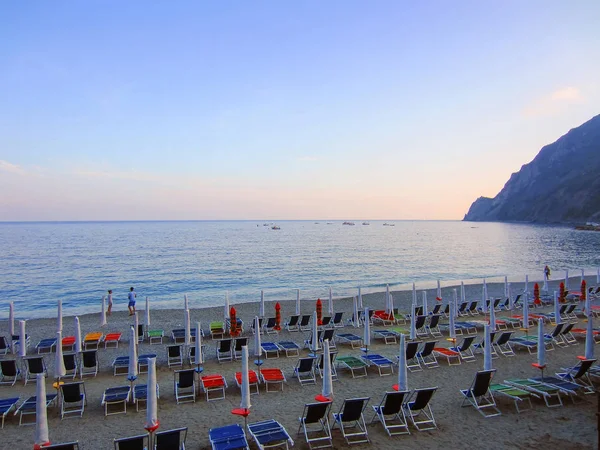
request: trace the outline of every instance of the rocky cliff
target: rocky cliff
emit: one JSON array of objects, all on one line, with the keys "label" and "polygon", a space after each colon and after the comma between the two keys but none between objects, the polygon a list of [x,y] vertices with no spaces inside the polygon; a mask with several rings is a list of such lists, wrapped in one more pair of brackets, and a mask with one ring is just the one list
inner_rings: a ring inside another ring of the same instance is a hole
[{"label": "rocky cliff", "polygon": [[573,129],[553,143],[545,146],[531,162],[522,166],[520,171],[513,174],[495,198],[480,197],[471,206],[464,218],[467,221],[521,221],[547,223],[578,223],[590,221],[600,222],[600,114],[575,129]]}]

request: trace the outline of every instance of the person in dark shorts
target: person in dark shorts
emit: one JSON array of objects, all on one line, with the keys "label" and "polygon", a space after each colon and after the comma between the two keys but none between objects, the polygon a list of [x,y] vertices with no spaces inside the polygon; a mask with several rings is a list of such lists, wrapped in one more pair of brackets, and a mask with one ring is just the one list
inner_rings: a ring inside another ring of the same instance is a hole
[{"label": "person in dark shorts", "polygon": [[134,290],[134,287],[131,287],[128,295],[129,303],[128,301],[129,316],[134,315],[135,312],[136,294]]}]

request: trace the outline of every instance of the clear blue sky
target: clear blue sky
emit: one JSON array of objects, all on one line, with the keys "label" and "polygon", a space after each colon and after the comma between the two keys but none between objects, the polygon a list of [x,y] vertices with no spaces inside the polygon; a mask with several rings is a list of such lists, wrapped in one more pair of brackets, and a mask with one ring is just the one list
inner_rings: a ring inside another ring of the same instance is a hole
[{"label": "clear blue sky", "polygon": [[600,112],[600,1],[552,1],[370,2],[345,0],[320,2],[254,1],[197,2],[97,1],[73,2],[0,2],[0,220],[307,218],[459,219],[478,195],[494,196],[521,165],[530,161],[541,147]]}]

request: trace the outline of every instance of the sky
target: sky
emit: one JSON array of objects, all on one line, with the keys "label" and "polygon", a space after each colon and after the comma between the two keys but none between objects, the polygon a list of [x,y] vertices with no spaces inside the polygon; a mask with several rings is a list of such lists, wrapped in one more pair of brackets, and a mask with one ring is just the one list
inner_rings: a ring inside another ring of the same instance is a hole
[{"label": "sky", "polygon": [[51,2],[0,2],[0,221],[57,220],[363,219],[461,219],[476,197],[496,195],[514,172],[533,159],[541,148],[600,112],[600,2],[595,0],[571,2],[544,0],[490,2],[315,0],[297,2],[267,1],[172,2],[122,1]]}]

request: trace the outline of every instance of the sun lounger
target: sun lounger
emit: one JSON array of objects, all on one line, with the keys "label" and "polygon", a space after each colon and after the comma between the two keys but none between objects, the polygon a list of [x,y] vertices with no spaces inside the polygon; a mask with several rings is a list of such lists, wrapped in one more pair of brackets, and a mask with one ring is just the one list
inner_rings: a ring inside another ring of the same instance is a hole
[{"label": "sun lounger", "polygon": [[461,344],[454,347],[450,347],[450,350],[454,351],[459,353],[462,360],[466,362],[475,362],[475,356],[472,349],[475,336],[469,336],[464,338]]},{"label": "sun lounger", "polygon": [[[505,397],[514,401],[515,407],[518,413],[528,409],[532,409],[531,397],[541,398],[538,395],[526,390],[505,384],[492,384],[488,387],[494,396]],[[529,405],[529,407],[522,408],[522,405]]]},{"label": "sun lounger", "polygon": [[123,386],[111,387],[106,389],[103,394],[101,405],[104,406],[104,415],[126,414],[126,406],[131,394],[131,386],[129,385]]},{"label": "sun lounger", "polygon": [[[310,333],[307,340],[306,338],[304,341],[304,348],[311,349],[312,349],[313,345],[312,341],[313,337],[312,333]],[[323,333],[322,329],[317,332],[317,337],[319,344],[321,341],[321,337]]]},{"label": "sun lounger", "polygon": [[513,332],[503,332],[498,338],[492,345],[496,348],[499,353],[503,355],[508,357],[510,356],[514,356],[515,354],[511,346],[510,342]]},{"label": "sun lounger", "polygon": [[17,365],[17,361],[13,359],[5,359],[0,361],[0,385],[9,385],[14,386],[21,373]]},{"label": "sun lounger", "polygon": [[582,359],[579,364],[573,367],[564,369],[564,372],[556,373],[556,376],[564,380],[572,382],[581,385],[585,394],[591,394],[595,393],[595,387],[589,376],[590,370],[593,365],[596,361],[596,359]]},{"label": "sun lounger", "polygon": [[237,337],[233,339],[233,355],[234,359],[237,359],[242,357],[242,347],[247,346],[248,337]]},{"label": "sun lounger", "polygon": [[579,384],[568,381],[562,378],[550,376],[545,376],[543,377],[536,377],[530,378],[530,380],[552,386],[557,388],[564,394],[568,395],[575,402],[574,398],[581,392],[588,393],[584,386]]},{"label": "sun lounger", "polygon": [[276,318],[274,317],[269,317],[265,323],[263,325],[264,330],[268,335],[273,334],[278,334],[279,332],[276,328],[275,330],[276,324]]},{"label": "sun lounger", "polygon": [[262,380],[265,385],[266,392],[272,392],[275,390],[270,389],[270,386],[278,387],[277,391],[283,391],[283,383],[287,381],[285,376],[282,370],[278,368],[264,368],[259,371],[259,374]]},{"label": "sun lounger", "polygon": [[[560,395],[561,391],[557,388],[543,383],[526,379],[506,379],[503,383],[531,392],[544,399],[546,404],[549,408],[562,406],[562,400]],[[555,402],[551,401],[556,398]]]},{"label": "sun lounger", "polygon": [[340,333],[342,334],[337,334],[337,339],[339,343],[346,343],[350,344],[352,348],[353,348],[361,347],[363,342],[362,338],[354,334],[348,333]]},{"label": "sun lounger", "polygon": [[185,440],[186,442],[188,427],[183,427],[177,429],[167,430],[155,433],[154,440],[154,450],[185,450]]},{"label": "sun lounger", "polygon": [[305,384],[316,384],[316,381],[314,367],[315,358],[309,357],[298,359],[296,366],[294,368],[294,376],[298,378],[298,380],[302,386]]},{"label": "sun lounger", "polygon": [[345,368],[350,370],[353,378],[366,377],[368,364],[360,358],[353,356],[338,356],[336,359],[338,368],[340,367]]},{"label": "sun lounger", "polygon": [[37,353],[40,354],[52,353],[55,349],[56,347],[57,339],[55,338],[46,338],[48,339],[43,339],[39,341],[39,342],[36,346]]},{"label": "sun lounger", "polygon": [[121,375],[127,375],[128,373],[129,360],[129,356],[119,356],[113,360],[112,366],[113,368],[113,374],[114,376]]},{"label": "sun lounger", "polygon": [[63,360],[65,367],[65,377],[71,377],[73,380],[77,376],[79,367],[77,360],[77,355],[74,353],[63,353]]},{"label": "sun lounger", "polygon": [[336,348],[336,344],[334,338],[335,329],[334,328],[330,328],[323,331],[323,332],[319,337],[319,341],[321,346],[322,346],[324,341],[328,339],[329,343],[330,349],[334,349]]},{"label": "sun lounger", "polygon": [[[442,317],[438,314],[434,314],[429,317],[429,323],[426,323],[425,327],[426,333],[434,337],[442,337],[442,333],[439,326],[440,317]],[[437,305],[435,306],[439,306],[441,305]]]},{"label": "sun lounger", "polygon": [[122,333],[118,332],[112,332],[114,333],[109,333],[104,336],[103,340],[105,349],[110,348],[118,348],[118,346],[122,336]]},{"label": "sun lounger", "polygon": [[285,328],[290,332],[296,332],[300,331],[299,322],[300,316],[298,315],[292,315],[287,322],[286,321]]},{"label": "sun lounger", "polygon": [[334,315],[334,316],[331,323],[334,328],[342,328],[344,327],[343,318],[343,312],[336,312]]},{"label": "sun lounger", "polygon": [[[332,375],[332,380],[335,381],[337,380],[337,371],[335,365],[335,360],[337,356],[338,352],[330,352],[330,364]],[[324,355],[320,354],[316,365],[316,369],[319,374],[320,377],[323,378],[323,373]]]},{"label": "sun lounger", "polygon": [[[469,389],[460,390],[460,391],[464,398],[461,406],[473,406],[484,418],[494,417],[502,414],[497,407],[493,394],[489,388],[492,378],[495,373],[495,370],[485,370],[477,372],[475,377]],[[487,411],[491,409],[491,413]]]},{"label": "sun lounger", "polygon": [[373,366],[377,367],[380,376],[391,375],[394,373],[393,369],[394,363],[389,359],[379,354],[368,354],[361,356],[369,366]]},{"label": "sun lounger", "polygon": [[[301,428],[304,432],[305,439],[310,449],[316,449],[329,447],[333,447],[329,422],[328,417],[332,402],[321,402],[317,403],[305,404],[302,416],[298,418],[300,422],[297,433],[299,435]],[[311,425],[317,425],[312,428]]]},{"label": "sun lounger", "polygon": [[5,336],[0,336],[0,355],[4,355],[11,354],[12,350],[11,346]]},{"label": "sun lounger", "polygon": [[322,316],[321,324],[317,326],[319,330],[322,330],[331,326],[331,321],[332,317],[330,316],[324,316],[323,318]]},{"label": "sun lounger", "polygon": [[300,320],[299,329],[301,331],[309,331],[311,330],[311,326],[310,322],[311,322],[312,315],[302,315]]},{"label": "sun lounger", "polygon": [[476,334],[477,332],[477,324],[473,322],[460,321],[456,321],[458,322],[455,322],[455,328],[457,332],[460,332],[460,334],[466,333],[470,335]]},{"label": "sun lounger", "polygon": [[190,401],[195,403],[196,393],[196,373],[194,369],[189,369],[185,370],[180,370],[174,371],[174,391],[177,404]]},{"label": "sun lounger", "polygon": [[23,362],[25,366],[25,373],[23,376],[25,386],[29,380],[35,380],[38,374],[42,373],[47,377],[47,368],[44,360],[42,356],[32,356],[23,358]]},{"label": "sun lounger", "polygon": [[219,340],[216,348],[216,354],[218,362],[220,363],[223,361],[233,361],[232,339],[223,339]]},{"label": "sun lounger", "polygon": [[245,434],[244,430],[240,425],[237,424],[214,428],[209,429],[209,439],[213,450],[249,449],[248,443]]},{"label": "sun lounger", "polygon": [[[11,339],[13,352],[18,354],[19,352],[19,348],[21,343],[20,336],[18,335],[12,335],[12,341]],[[25,337],[24,343],[26,351],[29,347],[30,343],[30,337],[27,333]]]},{"label": "sun lounger", "polygon": [[223,339],[225,332],[225,328],[223,322],[211,322],[209,326],[210,330],[211,338],[214,339]]},{"label": "sun lounger", "polygon": [[[259,379],[257,373],[253,370],[248,370],[249,378],[250,394],[259,394],[259,387],[258,389]],[[234,376],[235,381],[237,386],[241,389],[242,381],[242,372],[236,372]],[[251,392],[254,390],[256,392]]]},{"label": "sun lounger", "polygon": [[[583,328],[571,328],[571,333],[576,336],[585,338],[587,334],[587,329]],[[593,330],[593,338],[595,343],[599,343],[600,341],[600,330]]]},{"label": "sun lounger", "polygon": [[286,355],[286,357],[295,356],[299,356],[299,352],[300,348],[295,342],[291,341],[281,341],[276,344],[280,349],[281,351],[285,351]]},{"label": "sun lounger", "polygon": [[566,345],[577,345],[578,343],[575,337],[572,333],[572,331],[575,325],[575,323],[568,323],[563,329],[561,332],[561,337]]},{"label": "sun lounger", "polygon": [[4,426],[5,417],[12,412],[16,407],[20,397],[14,397],[8,398],[0,399],[0,415],[2,419],[2,424],[1,428],[5,427]]},{"label": "sun lounger", "polygon": [[44,450],[78,450],[80,449],[78,441],[73,441],[73,442],[54,444],[46,446],[43,447]]},{"label": "sun lounger", "polygon": [[448,365],[461,365],[461,354],[457,351],[448,348],[442,347],[434,347],[433,354],[437,357],[445,357],[447,361]]},{"label": "sun lounger", "polygon": [[273,358],[279,358],[279,348],[275,343],[269,342],[261,342],[261,346],[264,353],[266,359]]},{"label": "sun lounger", "polygon": [[525,348],[528,350],[529,354],[533,354],[537,352],[537,339],[533,340],[534,336],[528,336],[527,338],[521,337],[512,337],[509,341],[512,345],[516,345],[516,346]]},{"label": "sun lounger", "polygon": [[393,332],[388,330],[374,330],[373,333],[373,337],[380,339],[383,339],[385,344],[396,344],[397,342],[397,337],[396,333]]},{"label": "sun lounger", "polygon": [[98,349],[100,342],[101,341],[103,337],[103,333],[101,332],[92,332],[87,334],[86,333],[83,344],[83,349],[86,350]]},{"label": "sun lounger", "polygon": [[156,354],[143,354],[138,356],[138,373],[140,374],[147,373],[148,371],[148,360],[154,358],[158,357],[157,356]]},{"label": "sun lounger", "polygon": [[146,434],[124,438],[114,439],[114,450],[144,450],[149,448],[149,435],[147,432]]},{"label": "sun lounger", "polygon": [[372,318],[372,323],[375,324],[379,324],[385,326],[389,326],[394,325],[395,321],[393,313],[391,314],[387,313],[383,310],[376,310],[373,315]]},{"label": "sun lounger", "polygon": [[65,415],[72,414],[76,414],[81,417],[87,404],[87,400],[84,382],[80,381],[80,382],[67,383],[60,385],[61,397],[61,419],[63,419]]},{"label": "sun lounger", "polygon": [[278,422],[272,419],[264,421],[248,424],[248,430],[250,434],[254,439],[259,449],[264,450],[262,449],[274,447],[289,449],[290,444],[292,447],[294,443],[284,427]]},{"label": "sun lounger", "polygon": [[[227,387],[227,383],[225,379],[222,375],[217,374],[213,375],[208,375],[200,377],[201,387],[205,393],[207,401],[219,400],[220,399],[225,399],[225,390]],[[217,393],[218,396],[211,398],[211,393]]]},{"label": "sun lounger", "polygon": [[171,345],[167,346],[167,362],[169,368],[174,367],[183,367],[183,358],[182,345],[175,345]]},{"label": "sun lounger", "polygon": [[345,399],[338,413],[333,413],[333,418],[334,422],[331,427],[331,431],[337,426],[339,426],[343,436],[348,445],[359,443],[366,443],[370,442],[364,418],[363,413],[370,399],[367,397],[359,398]]},{"label": "sun lounger", "polygon": [[62,347],[63,351],[74,351],[75,341],[75,336],[66,336],[62,338]]},{"label": "sun lounger", "polygon": [[[36,425],[36,406],[37,400],[36,396],[31,396],[24,401],[18,408],[15,412],[15,415],[19,415],[19,425]],[[56,402],[57,394],[46,394],[46,407],[50,407],[54,403]],[[27,417],[29,417],[32,416],[32,420],[28,420]]]},{"label": "sun lounger", "polygon": [[[139,411],[141,409],[146,409],[147,399],[147,394],[148,390],[146,384],[135,384],[133,391],[133,400],[136,406],[136,411]],[[157,382],[156,387],[156,395],[159,399],[160,393],[159,385]],[[141,404],[144,404],[143,408],[140,407]]]},{"label": "sun lounger", "polygon": [[400,391],[398,392],[386,392],[382,400],[379,405],[373,405],[374,415],[371,421],[372,424],[375,420],[377,420],[382,423],[383,427],[390,437],[403,434],[410,434],[406,417],[404,411],[403,404],[405,399],[408,395],[408,391]]},{"label": "sun lounger", "polygon": [[157,330],[150,330],[147,332],[148,340],[149,344],[163,344],[164,330],[160,329],[155,329]]},{"label": "sun lounger", "polygon": [[421,364],[428,368],[433,368],[440,367],[436,357],[434,353],[434,349],[439,341],[429,341],[425,342],[421,351],[417,352],[417,358],[419,358]]},{"label": "sun lounger", "polygon": [[[430,403],[433,395],[436,391],[438,387],[414,389],[411,394],[404,404],[405,413],[408,417],[415,428],[420,431],[432,430],[437,428],[437,426]],[[424,418],[420,419],[422,415]]]},{"label": "sun lounger", "polygon": [[87,375],[96,376],[98,371],[99,366],[97,354],[97,350],[89,350],[81,352],[81,357],[82,361],[80,369],[80,379]]}]

